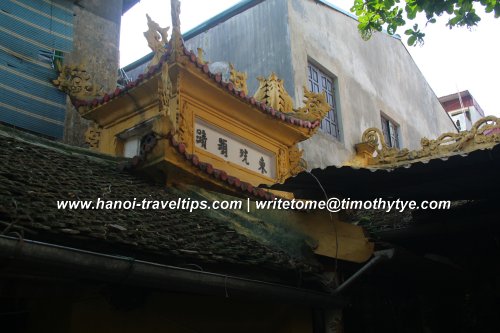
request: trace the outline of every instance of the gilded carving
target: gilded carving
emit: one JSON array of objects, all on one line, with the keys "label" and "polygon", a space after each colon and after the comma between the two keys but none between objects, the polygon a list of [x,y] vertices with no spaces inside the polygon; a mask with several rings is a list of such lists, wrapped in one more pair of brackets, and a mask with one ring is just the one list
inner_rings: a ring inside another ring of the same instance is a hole
[{"label": "gilded carving", "polygon": [[148,65],[147,69],[159,63],[162,57],[166,52],[166,45],[168,37],[168,31],[170,27],[161,28],[158,23],[152,20],[148,14],[146,15],[148,22],[148,31],[144,32],[144,35],[148,43],[148,45],[154,53],[153,59],[151,61]]},{"label": "gilded carving", "polygon": [[441,135],[435,140],[431,140],[425,137],[421,139],[421,149],[410,151],[407,149],[400,150],[395,148],[388,147],[380,130],[376,128],[369,128],[363,133],[362,142],[356,146],[359,155],[367,151],[366,146],[374,147],[375,156],[371,155],[368,163],[383,165],[414,161],[420,159],[444,156],[452,153],[463,152],[468,152],[483,147],[500,143],[500,120],[492,115],[481,119],[474,124],[470,131],[466,131],[458,133],[445,133]]},{"label": "gilded carving", "polygon": [[82,100],[91,100],[104,94],[102,86],[94,84],[93,81],[92,76],[88,73],[83,65],[66,65],[61,68],[58,68],[59,72],[59,77],[51,82],[57,87],[71,97]]},{"label": "gilded carving", "polygon": [[187,100],[182,102],[181,110],[179,116],[179,126],[177,132],[177,138],[178,142],[181,142],[185,144],[189,147],[193,139],[194,131],[193,129],[192,112],[188,106]]},{"label": "gilded carving", "polygon": [[323,119],[328,113],[331,107],[327,102],[325,93],[315,93],[310,91],[304,86],[304,106],[294,110],[292,98],[290,96],[285,90],[283,80],[279,79],[274,72],[271,75],[266,79],[262,77],[258,77],[259,83],[259,87],[255,93],[254,98],[260,101],[264,101],[275,110],[290,114],[296,118],[312,122]]},{"label": "gilded carving", "polygon": [[400,150],[396,148],[390,147],[386,144],[384,136],[380,129],[376,128],[369,128],[363,133],[362,138],[362,144],[367,144],[372,147],[376,154],[374,160],[378,163],[390,163],[395,160],[403,158],[409,153],[407,149]]},{"label": "gilded carving", "polygon": [[85,134],[85,141],[89,146],[89,147],[93,149],[97,149],[99,148],[100,138],[102,130],[98,125],[94,123],[93,125],[88,128]]},{"label": "gilded carving", "polygon": [[256,78],[259,82],[259,87],[254,95],[255,100],[263,101],[274,109],[282,112],[287,113],[293,112],[293,103],[292,99],[285,89],[283,80],[278,78],[275,73],[271,73],[267,79],[260,77]]},{"label": "gilded carving", "polygon": [[295,145],[289,148],[289,174],[290,176],[294,176],[301,172],[306,170],[307,166],[306,162],[302,159],[303,151],[304,150],[299,150],[298,146],[296,145]]},{"label": "gilded carving", "polygon": [[248,93],[248,89],[246,79],[247,81],[247,73],[238,71],[234,68],[233,64],[229,63],[230,69],[230,80],[234,85],[235,89],[239,91],[243,91],[246,96]]},{"label": "gilded carving", "polygon": [[172,86],[171,87],[171,91],[168,111],[167,114],[171,127],[172,132],[176,132],[180,121],[181,112],[180,105],[180,98],[181,74],[176,75],[171,81]]},{"label": "gilded carving", "polygon": [[205,61],[204,58],[204,50],[202,48],[198,47],[197,50],[198,54],[197,55],[198,62],[202,64],[208,64],[208,61]]},{"label": "gilded carving", "polygon": [[500,119],[496,117],[492,116],[488,116],[478,121],[473,125],[472,130],[475,134],[474,139],[475,144],[496,143],[500,142]]},{"label": "gilded carving", "polygon": [[169,65],[165,63],[162,67],[160,79],[158,85],[159,103],[159,107],[160,111],[166,115],[169,113],[170,107],[170,101],[172,93],[172,83],[170,79],[169,69]]},{"label": "gilded carving", "polygon": [[287,158],[285,149],[281,148],[280,147],[277,162],[278,160],[277,176],[277,180],[280,184],[281,183],[285,181],[289,174],[289,161]]},{"label": "gilded carving", "polygon": [[330,111],[331,107],[327,102],[325,92],[319,93],[320,94],[309,91],[304,85],[304,106],[296,110],[296,116],[301,119],[312,121],[318,120],[322,120],[327,114]]}]

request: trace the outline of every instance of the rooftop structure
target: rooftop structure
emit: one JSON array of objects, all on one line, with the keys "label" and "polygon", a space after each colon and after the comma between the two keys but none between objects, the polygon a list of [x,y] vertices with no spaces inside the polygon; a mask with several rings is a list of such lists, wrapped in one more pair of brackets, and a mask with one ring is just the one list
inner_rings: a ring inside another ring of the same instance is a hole
[{"label": "rooftop structure", "polygon": [[480,106],[468,90],[457,93],[448,95],[438,98],[443,107],[453,120],[460,131],[470,130],[473,124],[486,115]]}]

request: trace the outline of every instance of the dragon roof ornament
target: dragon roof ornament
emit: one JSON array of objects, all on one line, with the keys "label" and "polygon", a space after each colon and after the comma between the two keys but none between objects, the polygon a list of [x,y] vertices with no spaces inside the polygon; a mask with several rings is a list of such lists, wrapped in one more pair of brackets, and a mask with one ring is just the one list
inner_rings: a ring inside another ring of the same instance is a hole
[{"label": "dragon roof ornament", "polygon": [[161,58],[166,52],[166,45],[168,38],[168,32],[170,27],[161,28],[158,23],[152,20],[150,16],[146,13],[148,29],[144,34],[149,46],[153,53],[153,58],[147,66],[147,70],[156,65],[160,62]]},{"label": "dragon roof ornament", "polygon": [[316,93],[309,91],[304,85],[304,106],[297,109],[293,109],[293,100],[284,87],[284,82],[281,78],[280,80],[274,72],[269,75],[267,79],[262,77],[258,77],[259,87],[254,95],[255,99],[264,102],[276,110],[293,116],[299,119],[313,122],[318,120],[320,121],[324,118],[331,108],[331,106],[327,103],[325,93]]},{"label": "dragon roof ornament", "polygon": [[103,87],[95,83],[92,76],[86,69],[84,65],[65,65],[63,66],[58,65],[59,77],[51,82],[60,90],[69,95],[72,99],[91,100],[97,97],[100,97],[104,95]]},{"label": "dragon roof ornament", "polygon": [[489,116],[479,120],[472,126],[471,130],[458,133],[445,133],[441,135],[435,140],[431,140],[425,137],[421,139],[421,148],[416,150],[400,149],[390,147],[386,144],[383,133],[377,128],[369,128],[362,134],[362,142],[356,145],[357,157],[366,160],[366,164],[373,166],[391,166],[442,157],[456,153],[467,153],[474,150],[488,148],[500,143],[500,119],[493,116]]}]

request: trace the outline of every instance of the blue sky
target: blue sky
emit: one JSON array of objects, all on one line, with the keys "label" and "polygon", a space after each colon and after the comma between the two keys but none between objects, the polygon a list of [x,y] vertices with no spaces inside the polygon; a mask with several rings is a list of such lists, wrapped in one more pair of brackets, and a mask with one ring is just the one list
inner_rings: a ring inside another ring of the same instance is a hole
[{"label": "blue sky", "polygon": [[[463,28],[450,29],[445,26],[446,18],[439,18],[437,23],[425,27],[426,38],[424,46],[406,47],[438,97],[468,89],[476,99],[487,115],[495,115],[500,117],[500,100],[496,97],[500,96],[500,42],[500,19],[496,19],[490,14],[481,13],[482,20],[477,27],[470,30]],[[121,65],[123,66],[150,52],[142,33],[147,30],[145,13],[147,13],[162,26],[170,26],[170,0],[142,0],[125,14],[122,20],[121,45]],[[191,0],[181,0],[181,30],[185,32],[239,2],[239,0],[219,0],[215,1]],[[330,0],[330,2],[348,11],[354,0]],[[419,20],[420,25],[426,20]],[[403,28],[399,33],[403,36]]]}]

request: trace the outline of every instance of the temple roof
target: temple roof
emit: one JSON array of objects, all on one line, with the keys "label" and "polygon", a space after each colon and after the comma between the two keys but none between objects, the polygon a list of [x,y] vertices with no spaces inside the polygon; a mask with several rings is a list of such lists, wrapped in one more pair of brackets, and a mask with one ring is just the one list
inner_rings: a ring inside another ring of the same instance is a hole
[{"label": "temple roof", "polygon": [[415,200],[472,200],[497,198],[499,183],[497,175],[500,164],[500,118],[489,116],[477,121],[470,130],[459,133],[444,133],[434,140],[422,138],[420,149],[414,150],[392,148],[387,145],[381,131],[376,128],[369,128],[363,133],[362,142],[356,145],[357,155],[342,167],[332,166],[322,169],[318,168],[307,172],[303,172],[286,180],[283,184],[276,184],[270,187],[277,190],[293,192],[297,198],[322,199],[325,195],[356,199],[373,199],[377,198]]},{"label": "temple roof", "polygon": [[500,185],[497,175],[500,164],[500,143],[491,148],[477,150],[470,152],[437,157],[429,160],[388,168],[369,168],[346,166],[338,167],[333,165],[323,169],[318,168],[308,172],[303,172],[295,177],[289,179],[283,184],[277,184],[271,187],[273,189],[292,192],[299,198],[311,198],[320,199],[324,198],[324,192],[310,173],[319,181],[329,196],[337,196],[355,199],[395,198],[421,200],[441,199],[446,200],[457,200],[489,198],[498,196],[498,189]]},{"label": "temple roof", "polygon": [[109,253],[147,258],[153,256],[165,264],[189,264],[231,267],[283,273],[300,271],[310,273],[320,271],[319,264],[307,256],[307,250],[303,252],[305,244],[293,238],[293,248],[289,248],[267,234],[263,223],[251,223],[233,213],[225,211],[210,212],[198,210],[192,212],[181,210],[57,210],[56,200],[128,200],[148,198],[155,200],[175,200],[179,198],[206,199],[204,191],[196,188],[177,188],[155,185],[147,180],[120,170],[122,159],[113,158],[86,150],[52,142],[0,126],[0,152],[4,158],[0,160],[0,224],[6,234],[14,233],[28,239],[43,241]]},{"label": "temple roof", "polygon": [[[223,82],[221,73],[213,73],[209,70],[209,66],[196,56],[194,52],[189,50],[182,44],[182,52],[187,58],[192,63],[209,78],[218,84],[220,88],[234,96],[243,102],[248,104],[273,118],[278,121],[283,122],[301,128],[312,130],[317,129],[320,125],[320,120],[310,121],[304,120],[287,113],[277,110],[267,104],[266,101],[260,101],[242,91],[237,90],[233,83],[229,82]],[[160,75],[163,64],[169,61],[171,50],[167,49],[166,53],[162,56],[159,63],[150,67],[146,73],[139,75],[137,79],[129,83],[124,87],[118,87],[112,92],[105,93],[103,97],[95,98],[90,101],[81,100],[77,99],[73,99],[73,103],[77,110],[82,107],[88,108],[87,112],[109,102],[117,97],[125,95],[131,90],[143,84],[152,78]]]}]

